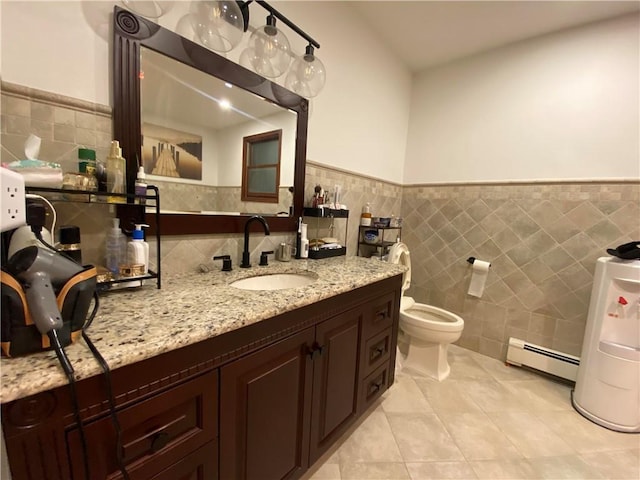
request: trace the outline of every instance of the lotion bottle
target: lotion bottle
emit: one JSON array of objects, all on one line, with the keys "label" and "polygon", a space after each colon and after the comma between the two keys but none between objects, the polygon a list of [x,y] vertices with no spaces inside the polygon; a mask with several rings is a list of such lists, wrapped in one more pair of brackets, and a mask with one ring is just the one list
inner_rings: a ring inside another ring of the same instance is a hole
[{"label": "lotion bottle", "polygon": [[132,240],[127,245],[127,253],[128,263],[133,264],[144,264],[144,275],[148,274],[149,258],[149,245],[144,239],[144,233],[141,227],[147,227],[150,225],[144,224],[135,224],[135,228],[132,234]]}]

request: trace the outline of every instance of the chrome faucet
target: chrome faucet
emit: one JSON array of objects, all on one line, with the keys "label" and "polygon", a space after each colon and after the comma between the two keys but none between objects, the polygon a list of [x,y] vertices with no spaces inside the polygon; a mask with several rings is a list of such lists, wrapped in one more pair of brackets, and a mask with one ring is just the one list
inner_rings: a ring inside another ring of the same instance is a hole
[{"label": "chrome faucet", "polygon": [[253,221],[257,221],[261,223],[264,229],[265,235],[270,235],[269,227],[266,221],[262,216],[258,215],[254,215],[248,219],[245,225],[244,238],[244,249],[242,255],[242,261],[240,265],[241,268],[247,268],[251,267],[250,261],[249,244],[249,231],[250,225]]}]

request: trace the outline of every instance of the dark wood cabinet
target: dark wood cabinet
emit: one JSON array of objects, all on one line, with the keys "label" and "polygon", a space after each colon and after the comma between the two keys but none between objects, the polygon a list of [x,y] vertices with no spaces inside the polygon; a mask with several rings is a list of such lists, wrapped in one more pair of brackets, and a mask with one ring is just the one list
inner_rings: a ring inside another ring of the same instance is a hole
[{"label": "dark wood cabinet", "polygon": [[[112,376],[117,415],[122,429],[122,457],[131,480],[262,480],[299,478],[393,382],[400,296],[401,275],[380,281],[164,354],[114,370]],[[13,480],[84,480],[83,462],[85,454],[91,468],[91,480],[113,480],[122,478],[116,462],[116,436],[106,399],[102,374],[77,381],[79,411],[87,440],[87,452],[82,449],[68,385],[2,404],[2,425]]]},{"label": "dark wood cabinet", "polygon": [[314,340],[314,328],[309,328],[284,340],[237,360],[221,368],[220,427],[220,478],[227,480],[259,480],[295,478],[308,467],[308,426],[310,415],[310,399],[312,384],[312,347]]}]

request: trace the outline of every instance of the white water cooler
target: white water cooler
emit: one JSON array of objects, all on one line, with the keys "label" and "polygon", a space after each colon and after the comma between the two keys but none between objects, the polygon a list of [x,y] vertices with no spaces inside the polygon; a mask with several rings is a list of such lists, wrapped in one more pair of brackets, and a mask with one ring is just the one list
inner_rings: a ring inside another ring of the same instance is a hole
[{"label": "white water cooler", "polygon": [[640,432],[640,260],[622,260],[612,257],[602,257],[597,260],[589,311],[576,385],[572,400],[574,406],[582,415],[596,423],[613,430],[624,432]]}]

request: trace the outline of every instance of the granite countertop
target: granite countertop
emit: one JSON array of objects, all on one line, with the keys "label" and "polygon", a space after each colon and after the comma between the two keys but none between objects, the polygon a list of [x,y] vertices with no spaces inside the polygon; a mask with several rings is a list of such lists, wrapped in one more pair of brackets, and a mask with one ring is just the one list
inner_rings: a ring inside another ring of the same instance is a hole
[{"label": "granite countertop", "polygon": [[[112,370],[130,364],[228,332],[233,330],[402,273],[405,267],[371,259],[344,256],[320,260],[294,260],[284,263],[275,261],[265,268],[255,265],[249,269],[234,268],[231,272],[194,273],[163,277],[162,290],[157,290],[154,283],[140,288],[110,292],[101,296],[99,310],[87,333],[106,360]],[[67,380],[54,352],[40,352],[28,356],[13,358],[2,358],[0,362],[0,404],[67,384]],[[309,286],[273,291],[248,291],[229,286],[231,282],[242,278],[269,273],[285,273],[303,271],[314,272],[319,278]],[[80,340],[65,348],[78,380],[102,373],[84,340]]]}]

